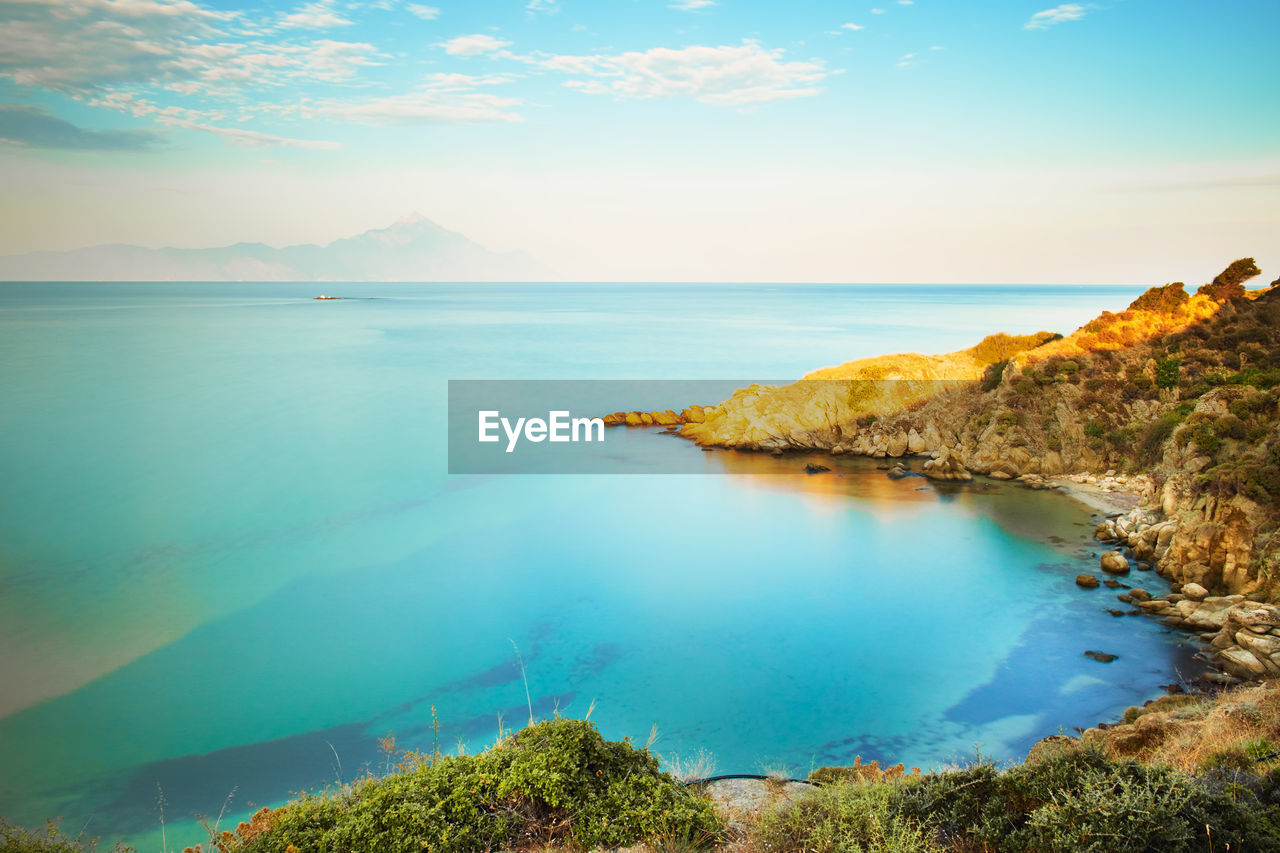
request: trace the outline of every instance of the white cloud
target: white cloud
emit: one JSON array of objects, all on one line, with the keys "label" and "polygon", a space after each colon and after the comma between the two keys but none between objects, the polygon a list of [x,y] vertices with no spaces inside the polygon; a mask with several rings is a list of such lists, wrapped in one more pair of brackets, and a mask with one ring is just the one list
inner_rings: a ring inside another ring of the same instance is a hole
[{"label": "white cloud", "polygon": [[286,29],[298,28],[311,29],[323,29],[341,26],[351,26],[354,22],[347,18],[343,17],[334,10],[332,0],[320,0],[302,6],[296,11],[281,18],[279,26]]},{"label": "white cloud", "polygon": [[528,12],[532,14],[540,13],[553,14],[559,12],[559,5],[558,0],[528,0],[525,7]]},{"label": "white cloud", "polygon": [[307,121],[322,118],[366,125],[396,125],[430,123],[466,123],[521,122],[524,118],[512,109],[522,103],[519,99],[492,94],[481,89],[512,83],[518,76],[507,74],[471,75],[459,73],[435,73],[428,76],[410,92],[373,98],[343,100],[329,98],[273,108],[275,115]]},{"label": "white cloud", "polygon": [[1044,29],[1055,24],[1082,19],[1086,13],[1086,7],[1073,3],[1067,3],[1054,8],[1041,11],[1032,15],[1028,22],[1024,25],[1024,29],[1033,30]]},{"label": "white cloud", "polygon": [[932,51],[940,51],[945,50],[945,46],[935,45],[928,48]]},{"label": "white cloud", "polygon": [[423,20],[435,20],[441,13],[440,8],[414,3],[409,3],[406,8],[413,15]]},{"label": "white cloud", "polygon": [[471,56],[499,51],[508,46],[512,43],[483,33],[459,36],[438,44],[448,55]]},{"label": "white cloud", "polygon": [[689,97],[701,102],[728,105],[743,105],[817,95],[821,90],[816,84],[832,74],[820,60],[785,61],[783,49],[764,49],[757,42],[746,40],[739,46],[693,46],[680,49],[659,48],[615,55],[559,56],[533,60],[542,67],[585,79],[568,80],[565,85],[586,93],[610,95],[620,99],[641,99]]},{"label": "white cloud", "polygon": [[906,6],[910,6],[914,5],[914,0],[897,0],[898,5]]},{"label": "white cloud", "polygon": [[861,25],[851,22],[840,25],[840,29],[852,31],[859,31],[865,29],[865,27]]},{"label": "white cloud", "polygon": [[668,4],[670,8],[685,11],[696,11],[716,5],[716,0],[673,0]]},{"label": "white cloud", "polygon": [[902,68],[912,67],[918,64],[917,59],[918,54],[913,52],[906,54],[899,58],[895,67]]},{"label": "white cloud", "polygon": [[233,15],[209,11],[184,0],[67,0],[7,0],[0,4],[0,32],[4,33],[0,62],[0,75],[22,86],[35,86],[74,95],[108,84],[172,78],[183,74],[175,61],[194,44],[220,37]]},{"label": "white cloud", "polygon": [[870,11],[871,14],[880,15],[886,14],[884,8],[872,8]]}]

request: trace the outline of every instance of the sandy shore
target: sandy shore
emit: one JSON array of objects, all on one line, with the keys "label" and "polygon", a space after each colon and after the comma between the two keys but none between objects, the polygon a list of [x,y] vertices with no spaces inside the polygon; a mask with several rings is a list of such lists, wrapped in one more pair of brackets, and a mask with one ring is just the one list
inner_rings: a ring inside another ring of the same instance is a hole
[{"label": "sandy shore", "polygon": [[1126,513],[1138,506],[1141,502],[1143,489],[1149,484],[1144,482],[1118,481],[1106,477],[1096,478],[1097,482],[1089,482],[1083,477],[1077,475],[1052,477],[1045,480],[1075,499],[1105,514]]}]

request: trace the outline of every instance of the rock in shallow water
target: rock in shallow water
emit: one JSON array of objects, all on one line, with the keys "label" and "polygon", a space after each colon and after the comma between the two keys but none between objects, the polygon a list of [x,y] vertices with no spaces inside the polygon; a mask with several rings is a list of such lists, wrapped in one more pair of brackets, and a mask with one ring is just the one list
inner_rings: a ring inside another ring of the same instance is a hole
[{"label": "rock in shallow water", "polygon": [[1088,574],[1080,574],[1076,576],[1075,583],[1082,588],[1091,589],[1099,587],[1099,581],[1095,576]]},{"label": "rock in shallow water", "polygon": [[1096,661],[1103,663],[1109,663],[1117,659],[1118,656],[1113,654],[1092,650],[1088,650],[1084,652],[1084,656],[1088,657]]},{"label": "rock in shallow water", "polygon": [[1100,564],[1102,570],[1111,574],[1122,575],[1128,574],[1130,570],[1129,562],[1120,551],[1109,551],[1102,555]]}]

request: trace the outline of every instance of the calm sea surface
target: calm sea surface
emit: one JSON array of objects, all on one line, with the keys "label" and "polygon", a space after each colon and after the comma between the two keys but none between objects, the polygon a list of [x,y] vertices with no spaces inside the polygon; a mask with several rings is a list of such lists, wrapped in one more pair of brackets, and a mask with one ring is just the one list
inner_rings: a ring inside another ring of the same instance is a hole
[{"label": "calm sea surface", "polygon": [[[448,476],[446,472],[445,396],[449,379],[669,379],[794,378],[814,368],[890,351],[954,351],[991,332],[1071,331],[1104,309],[1121,311],[1140,288],[898,286],[255,284],[5,284],[0,296],[0,815],[28,825],[62,814],[65,827],[160,850],[161,807],[170,848],[203,839],[193,816],[225,813],[224,827],[256,807],[357,775],[379,761],[376,739],[394,731],[400,746],[431,748],[433,706],[442,748],[481,748],[530,716],[519,656],[536,716],[593,714],[606,736],[646,740],[657,724],[656,750],[669,759],[709,749],[722,773],[786,767],[796,774],[858,756],[931,767],[974,752],[1011,759],[1041,736],[1092,724],[1152,696],[1188,663],[1188,646],[1148,620],[1110,617],[1111,591],[1080,592],[1073,575],[1094,568],[1091,512],[1067,498],[993,483],[942,488],[919,478],[890,481],[867,460],[840,460],[832,474],[806,478],[802,459],[705,453],[707,467],[740,476]],[[624,464],[698,449],[649,430],[611,430],[608,446]],[[1082,658],[1085,648],[1120,654],[1110,666]],[[371,299],[316,303],[318,292]]]}]

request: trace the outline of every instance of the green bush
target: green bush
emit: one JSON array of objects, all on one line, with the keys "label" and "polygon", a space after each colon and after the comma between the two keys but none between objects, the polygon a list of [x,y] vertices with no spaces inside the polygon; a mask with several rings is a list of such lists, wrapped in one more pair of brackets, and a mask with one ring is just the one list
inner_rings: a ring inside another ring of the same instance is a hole
[{"label": "green bush", "polygon": [[1171,314],[1191,298],[1186,294],[1184,282],[1176,282],[1159,287],[1150,288],[1129,305],[1129,310],[1144,310],[1167,314]]},{"label": "green bush", "polygon": [[[72,837],[63,833],[57,821],[49,821],[42,831],[30,831],[14,825],[0,817],[0,851],[7,853],[95,853],[98,839],[85,839],[83,835]],[[118,844],[110,849],[116,853],[131,853],[132,849]]]},{"label": "green bush", "polygon": [[1101,438],[1106,435],[1107,430],[1105,426],[1096,420],[1091,420],[1085,424],[1084,431],[1085,436],[1091,438]]},{"label": "green bush", "polygon": [[409,771],[363,782],[335,794],[305,797],[270,813],[261,820],[259,829],[241,833],[231,849],[248,853],[284,853],[290,845],[309,853],[370,853],[424,851],[455,853],[565,842],[583,848],[627,846],[645,840],[673,841],[686,846],[703,846],[719,838],[725,828],[708,800],[695,795],[660,770],[655,756],[626,742],[606,742],[589,722],[557,719],[532,725],[478,756],[444,756]]},{"label": "green bush", "polygon": [[1181,364],[1181,360],[1174,358],[1169,358],[1156,361],[1156,377],[1155,382],[1157,387],[1163,389],[1176,387],[1179,383]]},{"label": "green bush", "polygon": [[1159,418],[1148,425],[1143,434],[1138,447],[1141,459],[1149,463],[1153,463],[1158,460],[1163,444],[1186,416],[1177,408],[1164,414]]},{"label": "green bush", "polygon": [[753,831],[753,848],[778,853],[858,853],[869,850],[879,853],[943,853],[947,848],[935,838],[929,820],[919,821],[903,817],[895,807],[901,788],[912,784],[908,779],[887,783],[847,782],[820,789],[798,800],[790,808],[767,811]]},{"label": "green bush", "polygon": [[1228,414],[1217,419],[1214,423],[1213,428],[1214,434],[1221,438],[1244,439],[1246,434],[1245,424],[1240,418],[1232,414]]},{"label": "green bush", "polygon": [[1243,283],[1261,273],[1253,258],[1243,258],[1235,261],[1231,264],[1210,283],[1202,286],[1198,289],[1197,293],[1219,301],[1224,301],[1244,296],[1245,290]]},{"label": "green bush", "polygon": [[1001,381],[1003,372],[1009,363],[1008,359],[990,364],[985,369],[980,385],[982,391],[987,392],[991,391],[998,387]]},{"label": "green bush", "polygon": [[979,764],[962,771],[924,776],[918,783],[897,788],[888,805],[891,816],[918,826],[930,826],[956,850],[986,850],[1008,853],[1027,851],[1147,851],[1154,853],[1221,850],[1280,851],[1280,829],[1275,808],[1264,807],[1247,791],[1236,789],[1213,792],[1190,777],[1171,770],[1108,760],[1100,751],[1087,748],[1065,752],[1000,773],[990,764]]}]

